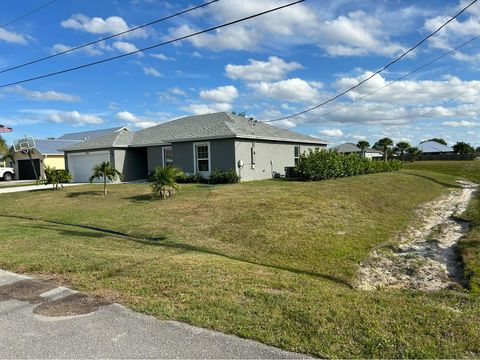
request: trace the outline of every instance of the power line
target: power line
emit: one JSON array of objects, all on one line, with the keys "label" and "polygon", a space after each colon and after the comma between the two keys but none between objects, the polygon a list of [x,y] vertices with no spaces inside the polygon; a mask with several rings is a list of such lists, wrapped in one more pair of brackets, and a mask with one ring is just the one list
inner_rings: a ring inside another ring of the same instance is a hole
[{"label": "power line", "polygon": [[304,2],[306,0],[297,0],[297,1],[280,6],[258,13],[245,17],[202,30],[177,38],[143,48],[134,51],[108,58],[70,68],[65,69],[58,71],[9,83],[0,85],[0,88],[16,85],[62,74],[85,68],[107,62],[129,56],[176,42],[180,41],[205,33],[232,25],[270,13]]},{"label": "power line", "polygon": [[57,53],[37,59],[29,61],[25,63],[11,67],[0,70],[0,74],[24,67],[50,59],[54,58],[58,56],[72,52],[76,50],[102,42],[131,32],[164,21],[184,14],[207,6],[211,4],[220,1],[218,0],[213,0],[197,6],[191,7],[176,13],[161,18],[132,28],[103,38],[79,45]]},{"label": "power line", "polygon": [[[479,39],[480,35],[479,35],[461,44],[453,49],[426,63],[415,69],[396,79],[389,82],[383,86],[367,94],[348,103],[344,104],[324,113],[317,116],[320,118],[329,115],[358,102],[363,100],[368,97],[392,85],[397,82],[402,80],[413,74],[442,59],[448,56],[457,51],[461,48]],[[316,120],[318,119],[310,119],[300,124],[302,125]]]},{"label": "power line", "polygon": [[7,23],[0,25],[0,28],[4,28],[26,17],[48,6],[52,4],[58,0],[53,0],[44,4],[39,7],[32,10],[27,13],[16,18]]},{"label": "power line", "polygon": [[299,116],[312,111],[333,101],[337,99],[351,91],[357,88],[388,68],[392,65],[399,61],[425,42],[458,17],[479,0],[474,0],[460,11],[455,15],[444,23],[434,31],[413,46],[396,58],[388,63],[384,66],[378,70],[373,73],[365,79],[361,81],[355,85],[325,101],[317,105],[304,110],[294,114],[270,120],[262,121],[265,122],[274,122],[288,119]]}]

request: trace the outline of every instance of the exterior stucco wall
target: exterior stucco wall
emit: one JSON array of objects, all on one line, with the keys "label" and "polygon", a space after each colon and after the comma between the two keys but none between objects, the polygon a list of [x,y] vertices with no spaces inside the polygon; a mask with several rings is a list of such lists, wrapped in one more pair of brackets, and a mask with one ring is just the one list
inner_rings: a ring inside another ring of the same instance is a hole
[{"label": "exterior stucco wall", "polygon": [[130,149],[114,149],[114,165],[116,169],[122,173],[122,181],[129,181],[146,179],[147,175],[147,153],[145,148],[134,148]]},{"label": "exterior stucco wall", "polygon": [[148,173],[152,172],[155,167],[158,166],[163,166],[163,154],[162,150],[164,146],[154,146],[152,147],[148,147],[146,152],[147,156],[147,161]]},{"label": "exterior stucco wall", "polygon": [[[232,169],[235,169],[235,143],[234,139],[215,139],[217,140],[199,141],[202,143],[209,143],[210,149],[210,169],[224,171]],[[173,154],[173,162],[174,166],[178,167],[187,173],[194,173],[194,144],[199,143],[200,142],[183,142],[179,143],[175,143],[171,145]],[[151,171],[157,165],[163,165],[163,155],[162,150],[163,146],[156,146],[147,148],[148,164],[148,170]]]},{"label": "exterior stucco wall", "polygon": [[43,159],[44,163],[44,167],[45,166],[55,167],[57,169],[65,169],[65,165],[64,156],[62,155],[50,155]]},{"label": "exterior stucco wall", "polygon": [[[235,149],[236,163],[240,160],[243,162],[243,166],[240,170],[237,166],[237,172],[241,178],[241,181],[246,181],[268,179],[273,177],[273,171],[285,176],[285,167],[290,167],[294,166],[294,156],[295,146],[300,146],[300,154],[314,149],[320,145],[310,145],[289,143],[261,141],[239,140],[235,140]],[[255,164],[252,169],[251,154],[251,149],[253,145],[255,153]]]}]

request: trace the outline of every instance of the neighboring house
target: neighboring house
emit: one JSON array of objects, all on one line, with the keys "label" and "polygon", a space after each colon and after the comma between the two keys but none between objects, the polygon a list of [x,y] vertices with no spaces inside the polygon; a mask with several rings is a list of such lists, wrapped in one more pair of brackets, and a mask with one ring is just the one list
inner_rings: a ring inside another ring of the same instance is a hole
[{"label": "neighboring house", "polygon": [[47,165],[59,169],[65,169],[64,153],[62,149],[86,140],[107,135],[105,134],[115,133],[126,128],[120,127],[116,128],[106,129],[74,133],[65,134],[55,139],[35,139],[36,148],[31,151],[34,169],[30,158],[26,152],[18,152],[13,156],[14,160],[14,166],[17,179],[24,180],[28,180],[35,179],[35,171],[40,178],[44,178],[44,170]]},{"label": "neighboring house", "polygon": [[422,152],[423,154],[428,155],[450,154],[454,154],[453,148],[435,141],[426,141],[419,144],[418,147]]},{"label": "neighboring house", "polygon": [[[362,154],[362,150],[355,144],[350,142],[347,142],[331,148],[335,150],[340,153],[347,154],[351,154],[353,153],[361,155]],[[384,153],[380,151],[372,148],[365,148],[364,153],[366,158],[382,158]]]},{"label": "neighboring house", "polygon": [[200,173],[205,176],[213,169],[223,171],[235,169],[243,181],[272,178],[274,173],[285,174],[285,168],[294,166],[302,153],[308,150],[327,146],[326,142],[309,136],[264,123],[256,123],[251,119],[224,112],[210,114],[184,117],[149,128],[135,132],[126,131],[82,142],[64,149],[67,166],[77,183],[87,181],[93,166],[102,161],[108,160],[121,172],[125,181],[143,179],[157,166],[176,166],[188,173]]}]

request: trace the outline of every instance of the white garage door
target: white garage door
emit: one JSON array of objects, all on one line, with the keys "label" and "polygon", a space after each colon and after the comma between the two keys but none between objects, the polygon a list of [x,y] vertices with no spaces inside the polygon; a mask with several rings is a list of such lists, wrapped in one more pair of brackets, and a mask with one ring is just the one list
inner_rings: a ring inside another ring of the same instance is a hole
[{"label": "white garage door", "polygon": [[[80,153],[76,153],[68,154],[68,166],[69,170],[73,177],[73,182],[88,182],[92,172],[92,168],[96,165],[101,163],[104,161],[110,161],[110,155],[109,151],[95,151],[97,152]],[[94,182],[104,181],[103,180],[95,179]]]}]

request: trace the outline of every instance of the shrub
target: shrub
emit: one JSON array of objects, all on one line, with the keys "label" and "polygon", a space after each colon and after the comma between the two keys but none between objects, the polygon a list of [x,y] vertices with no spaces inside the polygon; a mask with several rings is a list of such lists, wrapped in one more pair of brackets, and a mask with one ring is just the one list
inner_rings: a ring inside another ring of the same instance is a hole
[{"label": "shrub", "polygon": [[227,171],[223,171],[215,170],[211,171],[208,179],[208,183],[211,184],[227,184],[238,183],[240,179],[238,175],[235,170],[232,169]]},{"label": "shrub", "polygon": [[296,174],[303,180],[310,180],[314,181],[361,175],[365,174],[400,170],[402,165],[399,160],[385,161],[374,160],[362,157],[356,154],[351,154],[347,155],[332,151],[322,149],[320,150],[311,151],[307,154],[301,154],[298,164],[295,169]]},{"label": "shrub", "polygon": [[45,185],[52,184],[53,188],[53,190],[58,190],[58,188],[59,184],[66,183],[70,182],[72,180],[72,176],[69,172],[68,170],[60,169],[55,169],[54,167],[46,166],[44,170],[45,176]]},{"label": "shrub", "polygon": [[208,181],[200,173],[188,174],[184,173],[182,170],[178,169],[179,172],[176,177],[176,182],[179,183],[205,183]]},{"label": "shrub", "polygon": [[149,179],[150,185],[151,190],[154,198],[163,200],[167,194],[171,196],[172,194],[172,190],[181,190],[176,180],[176,175],[182,170],[172,167],[168,166],[166,167],[158,166],[154,168],[154,169]]}]

